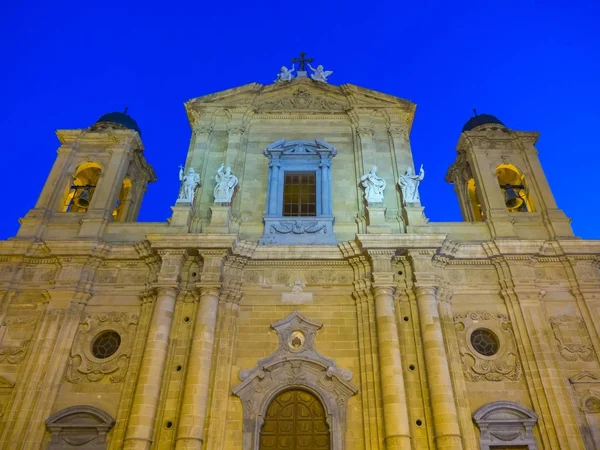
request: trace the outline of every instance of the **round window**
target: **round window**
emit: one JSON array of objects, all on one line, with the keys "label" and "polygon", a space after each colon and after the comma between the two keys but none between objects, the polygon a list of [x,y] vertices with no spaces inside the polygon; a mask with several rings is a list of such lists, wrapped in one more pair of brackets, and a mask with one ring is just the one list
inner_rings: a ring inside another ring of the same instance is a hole
[{"label": "round window", "polygon": [[470,338],[473,348],[479,353],[485,356],[491,356],[495,355],[498,351],[499,347],[499,342],[497,337],[491,330],[480,328],[473,331]]},{"label": "round window", "polygon": [[107,358],[111,356],[117,351],[119,347],[121,342],[121,338],[119,334],[114,331],[110,330],[101,333],[97,335],[92,344],[92,353],[96,358],[103,359]]}]

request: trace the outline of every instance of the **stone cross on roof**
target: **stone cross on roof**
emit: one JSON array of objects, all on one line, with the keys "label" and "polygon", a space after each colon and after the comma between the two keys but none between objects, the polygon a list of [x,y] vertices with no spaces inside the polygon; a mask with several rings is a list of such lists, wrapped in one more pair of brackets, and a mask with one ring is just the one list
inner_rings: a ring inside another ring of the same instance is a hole
[{"label": "stone cross on roof", "polygon": [[300,58],[292,58],[292,63],[296,63],[297,61],[299,64],[299,71],[306,71],[305,64],[305,63],[309,63],[313,62],[313,58],[305,58],[305,54],[306,53],[302,52],[300,54]]}]

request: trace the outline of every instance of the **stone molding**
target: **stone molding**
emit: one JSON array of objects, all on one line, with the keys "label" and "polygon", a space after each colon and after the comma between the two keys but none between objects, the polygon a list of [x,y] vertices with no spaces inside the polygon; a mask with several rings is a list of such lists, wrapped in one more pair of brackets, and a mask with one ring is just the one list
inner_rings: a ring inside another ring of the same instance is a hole
[{"label": "stone molding", "polygon": [[349,398],[357,393],[358,389],[350,382],[353,376],[352,372],[338,367],[333,360],[320,355],[314,348],[316,333],[323,325],[311,321],[298,312],[294,312],[290,316],[270,325],[278,334],[279,345],[275,352],[266,358],[259,360],[257,366],[249,370],[240,371],[239,378],[243,382],[232,391],[241,399],[243,406],[243,450],[258,450],[261,430],[269,404],[280,393],[290,389],[303,389],[315,395],[322,403],[326,412],[326,418],[330,431],[332,450],[343,450],[345,446],[346,422],[346,409]]},{"label": "stone molding", "polygon": [[114,418],[104,411],[92,406],[82,405],[69,407],[55,413],[46,420],[46,426],[51,434],[51,440],[47,447],[48,450],[64,450],[74,448],[84,448],[87,450],[106,450],[106,435],[111,430],[115,423]]},{"label": "stone molding", "polygon": [[536,450],[537,446],[535,438],[533,435],[533,428],[538,420],[537,414],[533,411],[523,406],[513,402],[505,401],[497,401],[485,405],[476,410],[473,415],[473,419],[481,433],[480,442],[480,450],[489,450],[498,446],[526,446],[530,450]]}]

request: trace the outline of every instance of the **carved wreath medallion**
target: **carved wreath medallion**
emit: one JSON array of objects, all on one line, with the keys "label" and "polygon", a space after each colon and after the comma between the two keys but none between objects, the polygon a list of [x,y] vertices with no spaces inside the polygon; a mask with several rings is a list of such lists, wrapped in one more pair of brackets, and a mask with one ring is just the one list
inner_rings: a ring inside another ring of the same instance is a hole
[{"label": "carved wreath medallion", "polygon": [[[98,382],[107,377],[111,383],[118,383],[122,381],[127,371],[138,321],[138,315],[122,312],[111,312],[88,315],[82,320],[72,348],[65,378],[71,383],[90,382]],[[120,340],[117,350],[105,358],[99,358],[94,355],[93,346],[95,339],[108,332],[118,333]]]},{"label": "carved wreath medallion", "polygon": [[[522,367],[518,357],[515,341],[511,324],[506,316],[500,313],[480,312],[472,312],[464,314],[458,314],[454,316],[454,321],[463,370],[466,379],[470,381],[501,381],[505,379],[516,381],[520,379],[522,372]],[[498,348],[494,354],[487,356],[479,352],[474,346],[477,342],[471,335],[475,336],[483,330],[494,335],[498,341]]]}]

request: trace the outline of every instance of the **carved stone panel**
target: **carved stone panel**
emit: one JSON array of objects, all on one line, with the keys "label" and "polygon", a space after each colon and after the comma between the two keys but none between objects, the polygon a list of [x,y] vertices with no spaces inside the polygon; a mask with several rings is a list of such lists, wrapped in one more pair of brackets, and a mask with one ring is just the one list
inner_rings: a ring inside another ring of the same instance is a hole
[{"label": "carved stone panel", "polygon": [[6,318],[2,324],[1,333],[2,339],[2,343],[0,347],[0,364],[18,364],[25,358],[39,317],[35,315],[32,317],[18,317],[10,316]]},{"label": "carved stone panel", "polygon": [[[88,315],[81,321],[71,352],[66,373],[66,378],[70,383],[97,382],[103,380],[106,376],[111,383],[118,383],[122,381],[127,371],[138,321],[138,316],[134,314],[115,312]],[[107,337],[106,342],[98,342],[103,336]],[[115,346],[112,350],[109,345]]]},{"label": "carved stone panel", "polygon": [[580,317],[572,316],[562,315],[558,316],[550,317],[550,322],[559,351],[563,359],[572,362],[579,360],[588,362],[596,359],[593,346],[584,322]]},{"label": "carved stone panel", "polygon": [[[522,372],[522,367],[518,357],[516,345],[511,324],[505,314],[485,312],[473,312],[464,314],[457,314],[454,318],[464,375],[468,381],[498,381],[507,380],[516,381],[520,379]],[[485,337],[486,332],[498,341],[485,343],[480,341]],[[490,348],[490,352],[485,352],[486,345]]]},{"label": "carved stone panel", "polygon": [[350,371],[339,368],[334,361],[319,354],[314,348],[316,333],[322,326],[307,319],[299,313],[295,312],[288,317],[271,325],[278,334],[279,345],[275,352],[266,358],[259,360],[257,366],[252,369],[241,371],[239,376],[242,383],[235,388],[233,393],[241,399],[243,407],[243,450],[258,450],[262,430],[270,403],[282,392],[297,389],[309,392],[319,400],[325,409],[326,421],[330,431],[331,450],[343,450],[346,427],[346,409],[349,398],[357,393],[357,389],[350,382],[353,376]]}]

